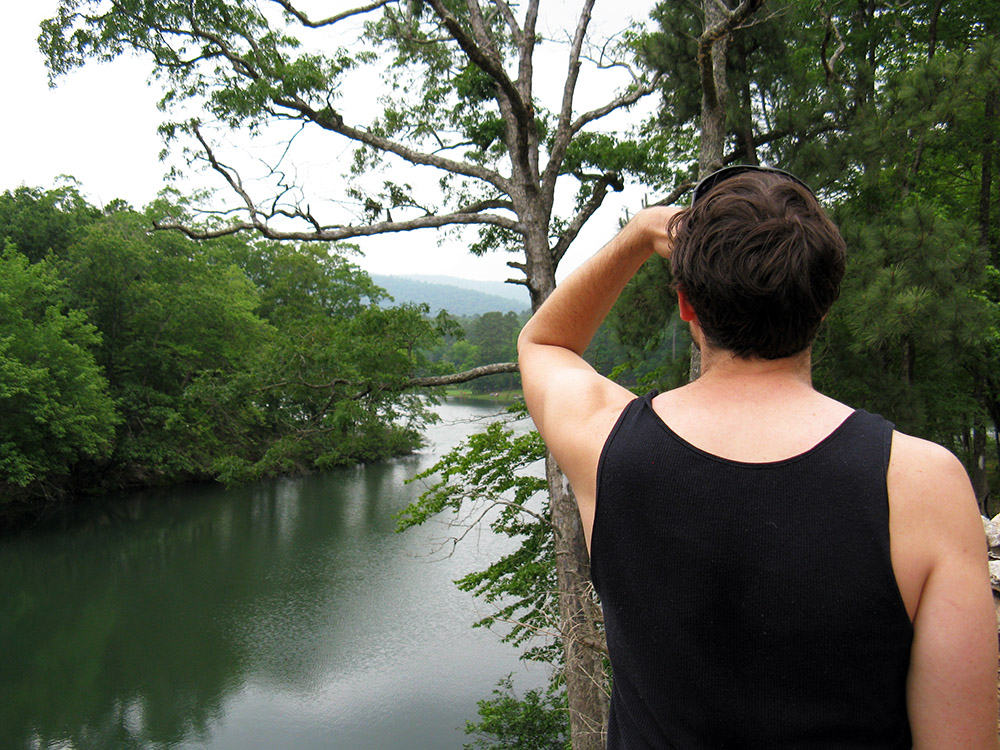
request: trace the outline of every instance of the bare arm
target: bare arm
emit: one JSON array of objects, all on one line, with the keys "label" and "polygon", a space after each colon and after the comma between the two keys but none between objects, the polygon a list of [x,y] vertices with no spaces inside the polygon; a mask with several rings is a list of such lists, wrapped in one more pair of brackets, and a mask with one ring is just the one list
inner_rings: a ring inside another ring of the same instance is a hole
[{"label": "bare arm", "polygon": [[997,624],[989,582],[986,547],[976,501],[965,470],[956,458],[938,445],[896,433],[888,477],[893,538],[893,560],[901,592],[913,619],[914,634],[907,688],[908,708],[915,750],[956,748],[997,750]]},{"label": "bare arm", "polygon": [[526,403],[537,428],[574,488],[589,545],[596,488],[596,469],[602,447],[621,410],[633,397],[630,392],[600,375],[582,358],[582,354],[627,282],[654,252],[668,258],[672,247],[666,225],[677,209],[653,206],[638,213],[615,238],[559,285],[523,329],[518,340],[518,356]]}]

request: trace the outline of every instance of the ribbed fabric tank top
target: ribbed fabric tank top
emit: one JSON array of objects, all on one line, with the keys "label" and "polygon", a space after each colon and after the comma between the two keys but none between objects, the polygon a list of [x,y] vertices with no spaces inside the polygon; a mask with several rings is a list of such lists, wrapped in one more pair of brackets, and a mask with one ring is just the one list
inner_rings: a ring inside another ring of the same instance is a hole
[{"label": "ribbed fabric tank top", "polygon": [[905,686],[913,631],[891,567],[886,479],[893,425],[876,415],[857,410],[827,438],[801,455],[772,463],[742,463],[710,455],[677,436],[652,409],[653,393],[629,403],[608,438],[598,468],[596,513],[592,538],[592,577],[601,599],[613,671],[608,750],[761,748],[900,749],[912,747],[905,702]]}]

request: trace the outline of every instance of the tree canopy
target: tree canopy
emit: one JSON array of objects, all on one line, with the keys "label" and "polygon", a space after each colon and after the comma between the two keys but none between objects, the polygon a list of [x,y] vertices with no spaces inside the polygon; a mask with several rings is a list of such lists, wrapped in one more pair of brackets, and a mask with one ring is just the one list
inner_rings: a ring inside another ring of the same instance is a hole
[{"label": "tree canopy", "polygon": [[150,232],[152,218],[169,207],[159,203],[144,214],[117,203],[103,212],[89,205],[75,189],[21,189],[0,195],[0,236],[19,237],[27,246],[27,254],[9,239],[0,261],[0,368],[3,372],[0,406],[5,416],[0,431],[0,496],[8,505],[67,499],[80,492],[212,477],[232,481],[378,459],[408,451],[420,443],[420,426],[431,416],[419,394],[407,391],[416,377],[434,374],[423,353],[439,340],[437,325],[419,305],[383,306],[384,292],[347,258],[352,249],[280,244],[273,241],[229,237],[198,243],[176,233]]}]

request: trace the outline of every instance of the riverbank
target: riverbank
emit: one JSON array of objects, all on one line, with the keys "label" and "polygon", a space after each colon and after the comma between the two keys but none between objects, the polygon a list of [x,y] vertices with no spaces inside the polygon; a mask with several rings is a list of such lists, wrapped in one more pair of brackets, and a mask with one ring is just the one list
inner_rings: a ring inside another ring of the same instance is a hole
[{"label": "riverbank", "polygon": [[[426,429],[412,442],[402,443],[394,450],[366,456],[362,453],[351,459],[323,469],[300,462],[286,464],[281,471],[272,471],[260,476],[235,476],[223,477],[216,474],[184,474],[168,477],[149,472],[124,473],[116,484],[95,482],[89,485],[79,477],[75,478],[72,490],[68,486],[60,491],[49,491],[47,500],[39,502],[18,499],[16,495],[5,497],[0,483],[0,539],[47,529],[68,530],[95,517],[115,516],[128,499],[139,493],[169,492],[185,488],[212,487],[221,484],[232,490],[259,481],[302,477],[338,467],[362,466],[412,455],[426,445],[427,433]],[[451,388],[439,393],[443,401],[452,400],[479,405],[494,404],[500,407],[518,402],[524,396],[520,389],[483,393],[461,388]],[[95,477],[101,472],[93,471]]]},{"label": "riverbank", "polygon": [[445,391],[445,398],[459,398],[487,402],[495,402],[512,403],[523,399],[523,391],[520,389],[515,389],[487,392],[475,392],[470,389],[454,388],[447,388]]}]

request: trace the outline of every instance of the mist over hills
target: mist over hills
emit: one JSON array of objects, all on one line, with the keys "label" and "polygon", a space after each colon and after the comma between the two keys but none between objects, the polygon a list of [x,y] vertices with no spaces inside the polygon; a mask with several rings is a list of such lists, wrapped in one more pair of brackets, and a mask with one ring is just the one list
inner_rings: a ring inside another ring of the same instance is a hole
[{"label": "mist over hills", "polygon": [[423,302],[428,304],[432,315],[443,309],[454,315],[480,315],[487,312],[521,312],[530,308],[530,300],[526,287],[499,282],[472,280],[440,275],[395,276],[385,275],[371,275],[372,280],[390,294],[396,303]]}]

